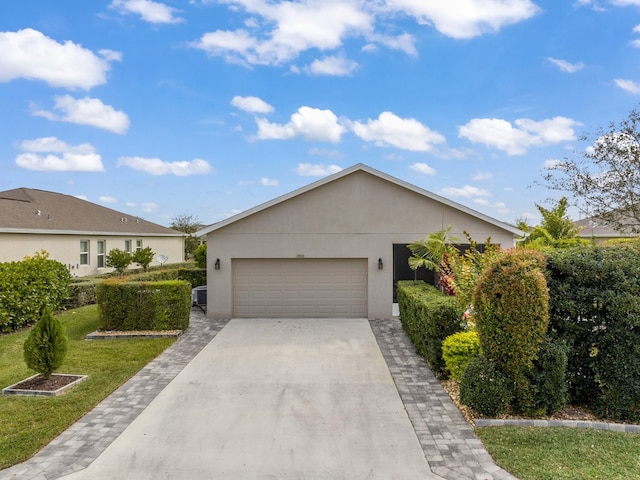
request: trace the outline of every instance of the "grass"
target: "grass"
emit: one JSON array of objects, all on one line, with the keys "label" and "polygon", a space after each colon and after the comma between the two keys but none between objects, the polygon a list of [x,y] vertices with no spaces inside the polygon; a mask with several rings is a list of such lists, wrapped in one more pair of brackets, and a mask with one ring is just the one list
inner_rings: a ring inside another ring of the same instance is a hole
[{"label": "grass", "polygon": [[[86,380],[73,387],[66,394],[56,397],[34,397],[0,396],[0,470],[28,459],[100,402],[175,341],[173,338],[159,339],[133,339],[94,341],[85,341],[85,335],[98,329],[98,315],[96,306],[92,305],[65,312],[59,316],[69,338],[69,348],[63,364],[57,373],[89,375]],[[35,373],[27,368],[23,358],[23,345],[28,333],[28,329],[0,337],[0,389],[20,381]]]},{"label": "grass", "polygon": [[522,480],[627,480],[640,479],[640,435],[628,433],[591,430],[587,429],[532,427],[486,427],[476,429],[477,434],[498,465]]}]

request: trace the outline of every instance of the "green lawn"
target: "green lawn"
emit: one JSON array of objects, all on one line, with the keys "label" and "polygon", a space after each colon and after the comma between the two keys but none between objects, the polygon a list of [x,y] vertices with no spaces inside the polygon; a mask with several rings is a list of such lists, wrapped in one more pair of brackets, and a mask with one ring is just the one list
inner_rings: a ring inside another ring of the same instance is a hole
[{"label": "green lawn", "polygon": [[[93,305],[69,311],[59,316],[69,338],[69,348],[63,364],[58,373],[89,375],[85,381],[73,387],[64,395],[46,398],[40,397],[0,396],[0,470],[29,458],[96,405],[175,341],[175,339],[134,339],[91,341],[84,340],[86,334],[96,330],[98,326],[97,306]],[[27,369],[23,356],[23,344],[28,334],[27,330],[0,337],[0,389],[22,380],[35,373]]]},{"label": "green lawn", "polygon": [[476,428],[477,434],[498,465],[522,480],[627,480],[640,479],[640,434],[565,428],[499,427]]}]

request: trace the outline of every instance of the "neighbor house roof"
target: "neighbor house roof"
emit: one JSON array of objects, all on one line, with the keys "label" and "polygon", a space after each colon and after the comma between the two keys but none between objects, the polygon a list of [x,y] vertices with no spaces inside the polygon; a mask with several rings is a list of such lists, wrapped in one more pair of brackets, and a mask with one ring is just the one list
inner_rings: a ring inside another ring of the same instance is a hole
[{"label": "neighbor house roof", "polygon": [[522,231],[513,226],[495,219],[465,206],[433,193],[360,163],[298,189],[240,213],[217,223],[211,225],[197,232],[195,235],[200,237],[233,223],[291,199],[329,183],[354,173],[362,171],[419,194],[425,197],[436,201],[485,221],[488,223],[520,236],[525,235]]},{"label": "neighbor house roof", "polygon": [[86,234],[152,236],[181,236],[185,234],[157,224],[71,196],[37,189],[20,188],[0,192],[0,232],[5,233]]},{"label": "neighbor house roof", "polygon": [[585,238],[615,238],[619,237],[622,238],[635,236],[638,235],[628,231],[621,231],[615,230],[607,221],[594,217],[590,217],[574,222],[576,226],[581,228],[578,236]]}]

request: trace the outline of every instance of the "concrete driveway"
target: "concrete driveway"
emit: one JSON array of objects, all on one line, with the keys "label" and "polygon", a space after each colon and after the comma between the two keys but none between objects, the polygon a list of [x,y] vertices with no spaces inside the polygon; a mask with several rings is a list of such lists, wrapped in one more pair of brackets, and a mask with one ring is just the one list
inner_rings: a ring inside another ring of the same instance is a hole
[{"label": "concrete driveway", "polygon": [[226,326],[151,403],[129,427],[86,469],[64,477],[68,480],[161,479],[332,479],[438,479],[431,471],[378,346],[366,319],[233,319]]}]

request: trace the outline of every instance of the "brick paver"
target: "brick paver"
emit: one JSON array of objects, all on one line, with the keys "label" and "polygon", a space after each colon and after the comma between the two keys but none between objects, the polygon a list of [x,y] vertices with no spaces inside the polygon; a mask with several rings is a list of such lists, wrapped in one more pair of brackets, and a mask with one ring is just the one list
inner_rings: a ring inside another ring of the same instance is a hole
[{"label": "brick paver", "polygon": [[460,412],[422,358],[418,355],[403,329],[399,320],[395,319],[371,320],[370,324],[420,442],[433,472],[440,476],[449,480],[497,480],[516,479],[512,475],[498,467],[475,434],[472,428]]}]

